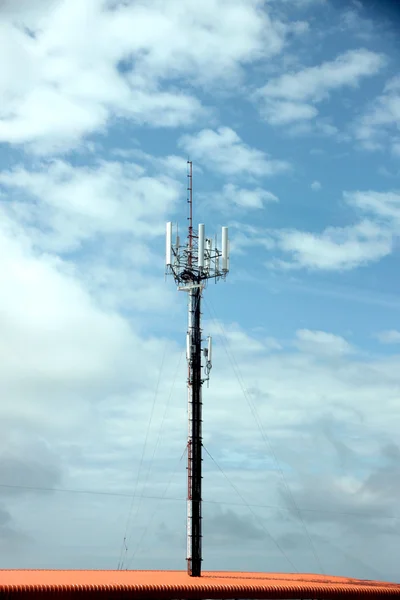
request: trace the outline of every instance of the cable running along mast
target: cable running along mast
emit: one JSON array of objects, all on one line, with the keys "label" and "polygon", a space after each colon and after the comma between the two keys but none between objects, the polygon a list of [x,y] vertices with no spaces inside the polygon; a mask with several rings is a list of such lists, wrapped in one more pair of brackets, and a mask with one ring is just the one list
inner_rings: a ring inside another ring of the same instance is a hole
[{"label": "cable running along mast", "polygon": [[188,441],[187,445],[188,455],[187,542],[187,569],[189,576],[201,577],[202,547],[202,397],[202,384],[209,379],[212,362],[212,341],[210,335],[207,339],[207,346],[202,349],[201,324],[201,305],[202,293],[209,279],[219,280],[225,279],[229,269],[229,250],[228,227],[222,227],[222,250],[217,250],[217,237],[213,245],[213,238],[205,238],[205,224],[199,224],[197,233],[193,228],[192,162],[188,161],[188,184],[187,188],[189,209],[187,242],[181,245],[177,230],[174,244],[172,240],[172,223],[168,222],[166,228],[166,273],[173,276],[179,291],[188,292],[188,316],[187,349],[186,353],[188,366]]}]

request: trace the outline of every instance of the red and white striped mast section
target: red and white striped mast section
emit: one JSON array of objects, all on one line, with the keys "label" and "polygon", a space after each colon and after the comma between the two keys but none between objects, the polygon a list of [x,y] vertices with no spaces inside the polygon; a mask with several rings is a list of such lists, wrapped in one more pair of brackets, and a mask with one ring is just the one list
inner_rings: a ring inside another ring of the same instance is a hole
[{"label": "red and white striped mast section", "polygon": [[[216,240],[214,247],[212,238],[205,238],[205,224],[199,224],[197,234],[193,229],[192,162],[188,160],[188,187],[189,221],[187,243],[181,246],[177,232],[174,245],[172,241],[172,223],[168,222],[166,228],[166,274],[172,274],[179,290],[188,292],[188,320],[187,343],[188,383],[188,487],[187,510],[187,571],[190,576],[199,577],[201,573],[202,551],[202,411],[202,384],[209,381],[209,376],[212,365],[211,340],[209,335],[207,347],[202,350],[201,325],[201,305],[202,293],[209,279],[225,279],[229,269],[229,250],[228,227],[222,227],[222,251],[218,250]],[[202,366],[202,354],[205,358]]]}]

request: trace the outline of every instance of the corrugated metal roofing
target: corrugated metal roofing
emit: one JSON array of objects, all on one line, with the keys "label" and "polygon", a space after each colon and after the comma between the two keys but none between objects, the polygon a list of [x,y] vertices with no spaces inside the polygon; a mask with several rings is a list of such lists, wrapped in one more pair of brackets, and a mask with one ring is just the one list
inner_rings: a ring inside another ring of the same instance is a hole
[{"label": "corrugated metal roofing", "polygon": [[185,599],[282,598],[354,598],[369,596],[400,597],[400,584],[395,584],[373,581],[305,574],[217,572],[206,572],[199,578],[190,578],[185,571],[147,571],[19,570],[1,570],[0,575],[0,596],[14,597],[27,595],[53,597],[91,596],[113,598],[156,598]]}]

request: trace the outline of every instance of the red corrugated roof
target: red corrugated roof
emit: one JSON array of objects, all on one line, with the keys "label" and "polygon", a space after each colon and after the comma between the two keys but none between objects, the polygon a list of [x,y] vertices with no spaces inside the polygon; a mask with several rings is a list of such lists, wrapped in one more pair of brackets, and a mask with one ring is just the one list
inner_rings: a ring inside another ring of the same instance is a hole
[{"label": "red corrugated roof", "polygon": [[4,570],[0,571],[0,595],[15,596],[38,594],[48,597],[52,596],[93,595],[111,598],[133,597],[138,598],[190,599],[275,598],[335,598],[339,597],[356,598],[363,596],[371,596],[400,597],[400,585],[374,581],[357,580],[348,578],[301,574],[225,572],[206,572],[199,578],[190,578],[185,571],[116,571]]}]

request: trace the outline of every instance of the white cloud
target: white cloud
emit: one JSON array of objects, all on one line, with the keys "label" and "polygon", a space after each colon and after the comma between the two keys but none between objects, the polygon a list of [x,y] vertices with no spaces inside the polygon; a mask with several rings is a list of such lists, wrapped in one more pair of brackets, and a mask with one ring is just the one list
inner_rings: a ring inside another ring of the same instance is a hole
[{"label": "white cloud", "polygon": [[[127,162],[135,160],[136,164],[139,163],[158,172],[171,176],[176,176],[181,182],[187,174],[188,165],[187,164],[187,159],[181,156],[173,154],[165,156],[157,156],[147,153],[140,149],[131,147],[129,148],[118,148],[112,149],[112,156],[118,160],[122,160]],[[193,165],[193,171],[195,176],[198,173],[202,173],[202,171],[198,165]]]},{"label": "white cloud", "polygon": [[260,95],[264,95],[269,98],[282,98],[294,101],[302,101],[311,100],[315,102],[319,102],[327,98],[332,91],[344,87],[357,87],[361,79],[376,74],[386,62],[383,55],[364,49],[349,51],[340,55],[333,61],[327,61],[318,66],[308,68],[293,74],[286,74],[272,80],[259,90]]},{"label": "white cloud", "polygon": [[349,31],[351,35],[358,39],[370,42],[373,39],[374,35],[379,35],[380,23],[379,21],[366,18],[362,16],[362,9],[364,8],[362,4],[352,2],[353,6],[350,8],[346,8],[341,15],[340,22],[340,30]]},{"label": "white cloud", "polygon": [[385,344],[396,344],[400,343],[400,332],[396,330],[392,329],[394,330],[390,330],[382,331],[376,334],[377,339],[382,343]]},{"label": "white cloud", "polygon": [[277,232],[278,244],[281,250],[292,256],[292,262],[288,262],[276,261],[277,266],[288,268],[304,268],[326,270],[348,270],[377,261],[391,253],[393,246],[392,234],[369,220],[364,220],[355,225],[344,227],[328,227],[321,234],[317,234],[295,230]]},{"label": "white cloud", "polygon": [[387,223],[387,227],[391,228],[396,234],[400,218],[400,193],[391,191],[385,192],[378,192],[371,190],[364,191],[344,192],[344,198],[348,204],[355,207],[361,211],[379,218],[379,220],[383,220]]},{"label": "white cloud", "polygon": [[392,153],[396,158],[399,157],[400,157],[400,142],[396,141],[392,143],[392,147],[391,149]]},{"label": "white cloud", "polygon": [[257,187],[253,189],[243,188],[237,186],[229,183],[224,185],[220,193],[213,193],[206,196],[206,202],[213,207],[217,207],[224,212],[230,212],[235,207],[248,210],[255,209],[260,209],[264,208],[266,204],[279,202],[278,197],[269,191]]},{"label": "white cloud", "polygon": [[[2,405],[3,418],[19,418],[24,422],[28,419],[45,428],[51,426],[68,429],[70,423],[80,419],[88,408],[87,402],[100,393],[106,394],[110,387],[124,389],[131,377],[126,369],[127,354],[135,343],[135,337],[121,317],[101,311],[74,278],[63,273],[61,261],[45,255],[37,259],[26,237],[21,234],[19,239],[10,234],[8,223],[3,221],[0,239],[2,253],[2,265],[0,275],[4,291],[1,299],[2,361],[1,384],[3,398],[9,398]],[[83,394],[85,398],[84,402],[78,397]]]},{"label": "white cloud", "polygon": [[145,237],[150,238],[164,233],[161,223],[173,210],[181,189],[180,183],[168,176],[149,177],[141,166],[133,164],[101,161],[94,167],[74,167],[62,160],[42,165],[33,171],[21,168],[0,172],[0,182],[8,191],[13,203],[7,202],[3,203],[2,210],[15,218],[27,228],[35,228],[41,244],[46,244],[47,248],[61,252],[75,249],[83,242],[103,234],[127,234],[135,239]]},{"label": "white cloud", "polygon": [[328,137],[338,142],[348,141],[351,139],[349,135],[340,131],[338,127],[334,126],[330,121],[331,119],[319,117],[313,121],[313,119],[293,121],[293,123],[288,123],[288,126],[285,131],[286,135],[293,137],[303,136],[324,137]]},{"label": "white cloud", "polygon": [[228,127],[219,127],[216,131],[209,129],[205,129],[194,135],[183,135],[179,141],[179,145],[189,153],[191,158],[199,161],[211,170],[227,175],[243,174],[259,177],[267,177],[287,171],[290,167],[287,161],[270,158],[265,152],[251,147],[244,143],[235,131]]},{"label": "white cloud", "polygon": [[400,75],[396,75],[389,79],[386,83],[384,87],[384,91],[385,93],[390,92],[395,92],[400,91]]},{"label": "white cloud", "polygon": [[[232,238],[232,252],[242,254],[250,247],[259,246],[269,253],[274,251],[274,257],[266,262],[266,266],[276,269],[302,269],[334,271],[349,270],[378,261],[392,253],[400,222],[400,194],[394,191],[378,192],[369,190],[361,191],[343,192],[343,200],[359,214],[360,220],[354,224],[342,227],[327,227],[320,232],[313,232],[294,229],[279,229],[263,228],[232,223],[231,226],[235,231]],[[320,182],[315,181],[311,186],[314,191],[320,189]],[[277,251],[282,251],[283,258],[277,257]]]},{"label": "white cloud", "polygon": [[204,322],[204,327],[211,335],[216,336],[220,339],[222,333],[225,345],[229,347],[229,351],[235,355],[240,354],[245,355],[258,354],[261,352],[267,352],[282,349],[281,345],[275,338],[268,336],[253,336],[245,331],[238,323],[231,323],[227,325],[223,322],[216,319]]},{"label": "white cloud", "polygon": [[394,240],[397,235],[400,221],[400,195],[396,192],[377,192],[369,190],[363,191],[344,192],[343,197],[346,203],[356,209],[362,216],[362,220],[353,225],[342,227],[327,227],[320,233],[315,233],[297,230],[275,230],[268,232],[275,240],[277,248],[291,256],[291,261],[277,259],[267,264],[274,267],[286,269],[295,268],[302,268],[326,270],[348,270],[371,263],[376,262],[392,253],[394,246]]},{"label": "white cloud", "polygon": [[227,1],[207,0],[203,3],[201,14],[198,10],[198,4],[193,0],[186,3],[184,10],[178,0],[173,0],[166,8],[160,0],[154,0],[141,8],[130,7],[125,12],[121,11],[118,23],[118,32],[123,31],[128,34],[135,18],[134,29],[137,38],[130,42],[140,53],[138,70],[140,74],[151,72],[163,78],[180,74],[191,75],[194,79],[203,81],[236,77],[241,65],[259,58],[271,56],[282,49],[284,42],[279,23],[273,23],[265,10],[261,10],[262,2],[255,0],[248,2],[241,0]]},{"label": "white cloud", "polygon": [[[280,124],[287,123],[297,120],[309,120],[316,116],[318,111],[311,103],[317,103],[329,98],[331,93],[344,87],[356,88],[363,78],[374,75],[385,65],[385,59],[383,55],[364,49],[358,49],[345,52],[332,61],[327,61],[317,66],[306,68],[295,73],[288,73],[271,80],[263,87],[257,91],[256,97],[260,103],[260,110],[264,117],[272,124]],[[283,114],[280,119],[280,110]]]},{"label": "white cloud", "polygon": [[231,254],[244,254],[246,249],[256,246],[258,246],[268,251],[278,247],[272,233],[264,228],[256,227],[233,221],[230,225],[231,232],[230,236],[231,240]]},{"label": "white cloud", "polygon": [[45,17],[46,13],[57,4],[60,0],[19,0],[17,3],[12,0],[2,0],[1,9],[3,18],[11,19],[15,22],[19,23],[23,22],[30,27],[39,25],[41,20]]},{"label": "white cloud", "polygon": [[[0,141],[18,144],[25,143],[42,152],[55,151],[75,146],[85,134],[104,129],[112,112],[121,117],[128,117],[140,123],[147,123],[159,126],[173,126],[192,122],[203,114],[200,104],[195,98],[180,92],[160,91],[153,81],[132,83],[117,71],[116,57],[100,54],[87,56],[91,38],[88,31],[82,54],[76,54],[72,32],[66,40],[62,38],[69,30],[62,24],[53,23],[51,18],[47,28],[34,39],[9,25],[3,25],[4,34],[2,38],[3,52],[15,56],[12,72],[9,67],[2,69],[3,76],[0,80],[0,90],[4,98],[0,115]],[[76,27],[74,10],[65,7],[65,20],[70,22],[72,28]],[[95,11],[92,4],[93,32],[99,24],[96,20],[105,19],[105,15]],[[87,19],[82,14],[82,22],[75,32],[78,36]],[[62,2],[58,10],[63,13]]]},{"label": "white cloud", "polygon": [[310,188],[314,191],[319,191],[321,188],[322,187],[320,182],[316,180],[312,182]]},{"label": "white cloud", "polygon": [[[71,565],[68,546],[78,534],[84,547],[86,533],[80,528],[72,533],[74,520],[61,519],[65,525],[51,521],[55,501],[59,515],[71,511],[71,495],[55,495],[48,492],[23,489],[19,486],[52,488],[59,487],[132,490],[132,471],[132,457],[139,456],[142,442],[141,435],[148,420],[147,408],[154,399],[154,364],[159,368],[164,345],[165,373],[172,372],[165,382],[170,390],[178,352],[174,344],[153,338],[149,332],[141,336],[127,319],[111,310],[103,310],[99,305],[97,296],[88,294],[89,281],[81,284],[74,271],[57,258],[34,250],[29,240],[29,229],[24,230],[2,216],[0,231],[1,264],[0,279],[4,288],[0,303],[1,358],[0,389],[3,401],[0,408],[1,418],[0,472],[1,476],[0,502],[8,506],[10,496],[12,507],[7,533],[1,524],[0,553],[7,552],[9,561],[16,566],[33,565],[50,566],[54,546],[58,547],[59,567]],[[74,494],[74,515],[88,522],[105,504]],[[121,422],[142,423],[135,435],[121,427]],[[110,550],[109,566],[116,567],[117,551]],[[34,505],[35,519],[31,520],[25,504]],[[174,450],[173,443],[163,455],[164,461]],[[106,522],[102,535],[113,537]],[[101,564],[101,543],[94,564]],[[4,550],[5,533],[11,538]],[[135,285],[132,269],[130,282]],[[129,454],[129,468],[124,462]],[[97,469],[101,463],[101,478]]]},{"label": "white cloud", "polygon": [[296,332],[296,344],[301,351],[315,355],[317,357],[323,355],[331,356],[348,354],[352,352],[353,350],[351,346],[343,337],[322,331],[313,331],[311,330],[303,329]]},{"label": "white cloud", "polygon": [[260,110],[263,117],[268,122],[273,125],[285,125],[297,121],[307,121],[313,119],[318,113],[317,109],[313,106],[309,104],[279,100],[279,101],[266,99],[263,103]]},{"label": "white cloud", "polygon": [[[204,0],[201,14],[194,0],[185,3],[184,11],[179,0],[172,0],[166,5],[158,0],[141,3],[120,3],[112,7],[100,0],[92,0],[83,4],[77,0],[55,2],[33,3],[30,11],[26,5],[18,10],[11,3],[7,3],[1,28],[0,89],[2,100],[0,115],[0,141],[27,145],[35,151],[50,152],[75,147],[85,135],[106,129],[111,117],[128,118],[137,123],[168,127],[189,124],[202,119],[205,115],[200,103],[190,92],[185,92],[182,78],[189,77],[191,86],[211,82],[229,86],[241,76],[243,65],[252,60],[273,55],[283,49],[284,33],[279,23],[272,22],[266,10],[260,10],[261,2],[238,0],[230,1]],[[13,56],[12,65],[4,56]]]},{"label": "white cloud", "polygon": [[355,138],[366,150],[379,150],[386,146],[392,145],[392,149],[396,154],[396,148],[398,131],[400,124],[400,77],[397,76],[390,79],[386,84],[382,94],[375,99],[364,112],[362,116],[355,121],[353,128]]},{"label": "white cloud", "polygon": [[292,21],[287,24],[285,24],[285,29],[296,35],[301,35],[306,34],[310,32],[310,26],[308,22],[306,21]]},{"label": "white cloud", "polygon": [[[160,250],[158,240],[163,238],[165,231],[164,223],[171,215],[182,192],[181,181],[162,173],[169,170],[162,160],[157,163],[160,169],[152,176],[142,167],[134,163],[98,161],[92,166],[75,167],[64,161],[57,160],[36,165],[34,171],[19,167],[9,171],[0,172],[0,183],[4,191],[0,209],[4,221],[17,236],[22,230],[37,251],[54,253],[66,257],[68,263],[61,263],[63,270],[74,274],[105,308],[116,310],[135,310],[138,314],[148,310],[170,311],[173,292],[169,287],[162,293],[162,258],[156,253]],[[160,272],[148,273],[151,264],[160,264]],[[184,181],[186,169],[180,179]],[[130,285],[126,284],[129,272]]]}]

